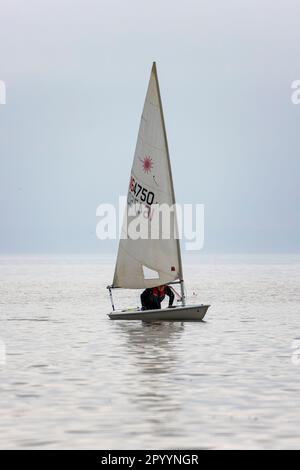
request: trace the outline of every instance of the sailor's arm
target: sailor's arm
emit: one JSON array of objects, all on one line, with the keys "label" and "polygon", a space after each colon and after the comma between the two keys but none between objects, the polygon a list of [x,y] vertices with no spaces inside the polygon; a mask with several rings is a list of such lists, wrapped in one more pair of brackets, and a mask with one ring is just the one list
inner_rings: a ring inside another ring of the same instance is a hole
[{"label": "sailor's arm", "polygon": [[172,307],[174,299],[174,297],[175,297],[172,289],[168,286],[166,288],[166,295],[170,296],[169,297],[169,307]]}]

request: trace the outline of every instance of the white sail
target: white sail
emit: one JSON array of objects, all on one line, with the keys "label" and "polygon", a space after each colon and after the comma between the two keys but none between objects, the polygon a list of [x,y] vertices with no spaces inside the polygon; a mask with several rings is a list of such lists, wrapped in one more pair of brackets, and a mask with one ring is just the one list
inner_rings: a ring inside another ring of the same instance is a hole
[{"label": "white sail", "polygon": [[[151,209],[164,204],[171,206],[175,205],[175,200],[170,163],[168,148],[155,62],[152,69],[140,125],[130,180],[127,203],[127,211],[125,215],[119,247],[113,283],[113,287],[131,288],[135,289],[151,287],[182,279],[182,269],[179,240],[175,238],[174,232],[170,239],[165,239],[160,235],[158,239],[140,239],[124,238],[127,233],[128,225],[131,219],[126,216],[133,203],[140,203],[143,210],[148,210],[151,214]],[[176,211],[175,213],[175,225],[177,229]]]}]

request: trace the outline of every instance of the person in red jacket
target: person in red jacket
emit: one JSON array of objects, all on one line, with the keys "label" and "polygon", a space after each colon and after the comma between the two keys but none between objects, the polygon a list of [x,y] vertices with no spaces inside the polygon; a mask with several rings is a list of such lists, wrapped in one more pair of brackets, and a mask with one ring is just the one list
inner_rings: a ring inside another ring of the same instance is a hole
[{"label": "person in red jacket", "polygon": [[172,307],[174,299],[174,294],[171,288],[167,285],[157,286],[159,287],[150,288],[146,289],[141,295],[142,310],[161,309],[161,303],[164,299],[166,295],[169,297],[169,307]]}]

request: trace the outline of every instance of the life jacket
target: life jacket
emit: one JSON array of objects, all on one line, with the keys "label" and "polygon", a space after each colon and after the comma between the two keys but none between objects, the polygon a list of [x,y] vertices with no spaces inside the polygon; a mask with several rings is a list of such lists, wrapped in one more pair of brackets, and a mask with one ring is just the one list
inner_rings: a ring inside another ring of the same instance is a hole
[{"label": "life jacket", "polygon": [[153,288],[153,295],[161,299],[164,299],[166,293],[165,290],[166,292],[166,287],[164,286],[160,288],[158,287]]}]

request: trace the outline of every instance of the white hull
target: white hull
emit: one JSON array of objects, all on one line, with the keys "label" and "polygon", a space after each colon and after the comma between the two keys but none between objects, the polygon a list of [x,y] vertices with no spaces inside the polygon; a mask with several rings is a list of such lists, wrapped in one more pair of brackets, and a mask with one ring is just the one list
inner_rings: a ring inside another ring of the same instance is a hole
[{"label": "white hull", "polygon": [[111,320],[131,320],[154,321],[202,321],[210,305],[191,305],[189,306],[168,308],[164,309],[148,310],[143,311],[141,310],[132,310],[114,311],[109,314],[108,315]]}]

